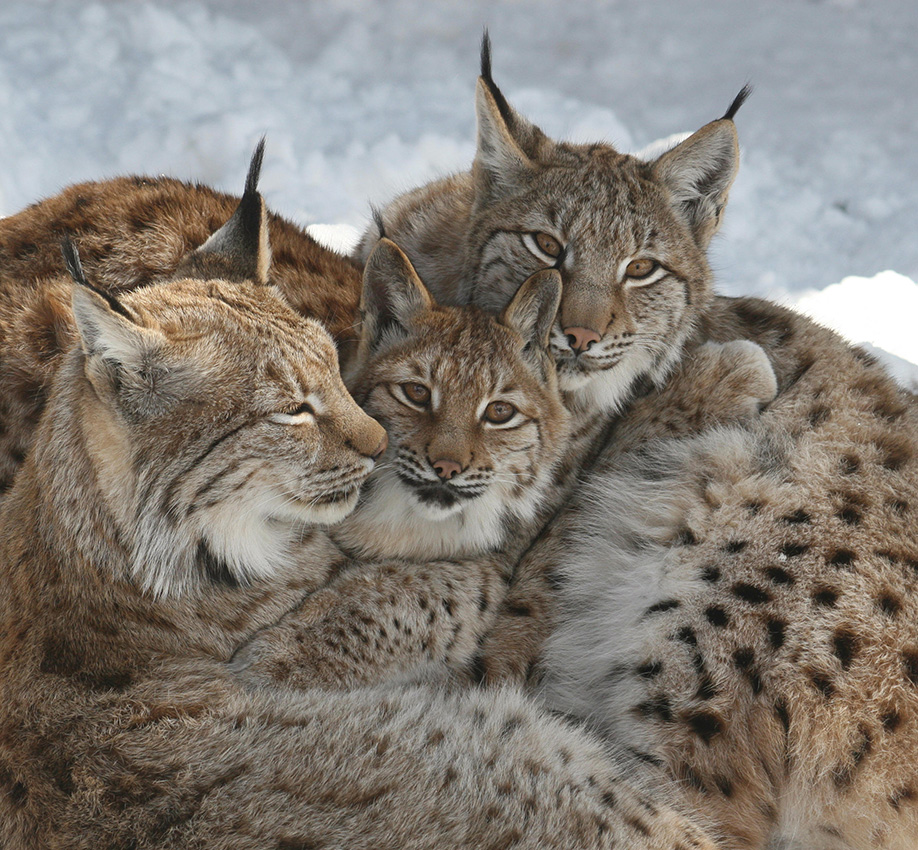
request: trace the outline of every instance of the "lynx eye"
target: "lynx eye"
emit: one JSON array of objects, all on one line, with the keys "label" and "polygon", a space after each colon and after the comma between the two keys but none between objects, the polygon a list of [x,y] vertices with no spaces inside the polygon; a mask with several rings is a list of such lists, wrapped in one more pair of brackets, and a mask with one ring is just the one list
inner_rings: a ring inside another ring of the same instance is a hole
[{"label": "lynx eye", "polygon": [[534,238],[538,246],[544,253],[553,258],[557,258],[561,254],[562,248],[561,244],[553,237],[546,233],[540,232],[535,234]]},{"label": "lynx eye", "polygon": [[646,258],[632,260],[628,264],[625,271],[625,275],[629,278],[638,280],[646,278],[652,274],[660,267],[656,261]]},{"label": "lynx eye", "polygon": [[302,424],[315,421],[316,415],[316,410],[312,403],[308,402],[303,402],[287,411],[270,415],[269,420],[278,424],[291,425]]},{"label": "lynx eye", "polygon": [[409,401],[420,406],[425,406],[429,404],[431,397],[430,389],[421,383],[413,382],[407,382],[400,385],[402,391]]},{"label": "lynx eye", "polygon": [[539,259],[549,265],[555,265],[564,255],[564,246],[556,237],[544,232],[534,232],[532,233],[524,233],[522,237],[524,244],[531,253]]},{"label": "lynx eye", "polygon": [[516,415],[517,410],[513,405],[508,402],[502,401],[493,401],[487,405],[484,414],[485,420],[494,424],[504,424],[510,421]]}]

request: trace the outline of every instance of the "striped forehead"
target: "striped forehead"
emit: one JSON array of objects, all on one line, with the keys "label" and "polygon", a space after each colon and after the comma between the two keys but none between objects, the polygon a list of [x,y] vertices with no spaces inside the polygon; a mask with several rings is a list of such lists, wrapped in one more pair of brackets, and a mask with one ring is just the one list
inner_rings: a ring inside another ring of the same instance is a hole
[{"label": "striped forehead", "polygon": [[652,244],[660,235],[659,212],[651,201],[657,191],[637,175],[629,173],[618,175],[617,179],[604,179],[603,174],[593,174],[578,187],[578,191],[568,201],[564,225],[567,236],[581,246],[588,245],[601,246],[617,254],[625,254]]},{"label": "striped forehead", "polygon": [[414,351],[411,359],[420,372],[439,385],[458,392],[489,391],[510,379],[517,357],[514,348],[514,335],[491,319],[463,311],[457,317],[451,327],[445,327],[426,336],[428,340]]},{"label": "striped forehead", "polygon": [[267,334],[264,327],[260,329],[263,335],[258,351],[260,356],[264,358],[264,371],[267,378],[279,384],[288,390],[310,390],[318,383],[324,383],[330,375],[337,375],[338,365],[334,344],[325,330],[316,323],[305,321],[292,328],[273,328],[273,333]]},{"label": "striped forehead", "polygon": [[173,344],[183,346],[191,345],[203,355],[208,352],[222,359],[221,351],[231,358],[250,357],[254,369],[261,363],[262,371],[274,373],[283,384],[304,385],[307,376],[326,375],[331,368],[337,371],[337,358],[334,344],[329,334],[318,322],[298,315],[275,297],[242,287],[228,291],[215,283],[210,289],[187,291],[182,287],[163,291],[158,302],[137,304],[134,308],[143,322],[158,327]]}]

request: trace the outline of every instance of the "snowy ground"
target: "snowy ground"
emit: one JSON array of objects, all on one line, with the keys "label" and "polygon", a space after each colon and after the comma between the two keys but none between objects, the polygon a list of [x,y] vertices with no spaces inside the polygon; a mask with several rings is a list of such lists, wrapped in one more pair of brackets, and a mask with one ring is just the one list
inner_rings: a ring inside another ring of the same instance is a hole
[{"label": "snowy ground", "polygon": [[0,215],[9,213],[72,182],[124,173],[165,173],[239,192],[250,150],[264,132],[269,143],[262,188],[272,207],[302,224],[321,222],[362,228],[370,200],[382,202],[401,189],[469,164],[473,151],[473,92],[481,27],[488,25],[494,42],[494,75],[513,103],[553,135],[581,140],[604,138],[629,151],[718,117],[747,79],[757,90],[737,118],[745,157],[714,256],[721,292],[762,295],[794,303],[854,339],[884,350],[904,381],[918,380],[915,322],[918,312],[918,5],[912,0],[772,0],[768,4],[725,0],[550,0],[493,2],[414,0],[216,0],[156,3],[71,0],[4,0],[0,6]]}]

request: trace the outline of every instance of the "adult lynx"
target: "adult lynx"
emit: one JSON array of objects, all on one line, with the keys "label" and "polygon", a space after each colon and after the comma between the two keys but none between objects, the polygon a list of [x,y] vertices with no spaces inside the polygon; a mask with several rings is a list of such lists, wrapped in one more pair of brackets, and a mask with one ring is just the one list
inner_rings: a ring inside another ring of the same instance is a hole
[{"label": "adult lynx", "polygon": [[[135,176],[77,184],[0,222],[0,470],[0,497],[9,488],[31,442],[61,355],[74,343],[70,306],[70,282],[62,273],[59,242],[66,235],[80,246],[81,260],[89,278],[100,289],[117,295],[174,277],[181,264],[229,219],[240,200],[205,186],[168,178]],[[361,288],[361,273],[356,264],[320,246],[301,229],[270,212],[266,218],[271,240],[270,280],[299,314],[319,320],[334,337],[342,362],[346,362],[357,343],[356,317]]]}]

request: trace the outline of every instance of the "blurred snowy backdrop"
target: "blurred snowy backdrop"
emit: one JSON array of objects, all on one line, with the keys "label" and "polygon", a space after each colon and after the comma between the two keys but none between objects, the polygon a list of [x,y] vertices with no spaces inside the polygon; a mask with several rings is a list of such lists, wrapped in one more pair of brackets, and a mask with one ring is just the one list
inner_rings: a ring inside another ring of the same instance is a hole
[{"label": "blurred snowy backdrop", "polygon": [[494,77],[513,103],[551,135],[578,140],[605,139],[628,151],[720,116],[745,81],[756,90],[737,118],[744,158],[714,255],[720,292],[766,296],[795,303],[854,339],[882,348],[907,382],[917,376],[918,345],[918,7],[916,0],[703,0],[509,0],[489,3],[472,0],[185,0],[88,2],[84,0],[4,0],[0,6],[0,215],[6,215],[73,182],[127,173],[163,173],[239,193],[251,148],[263,133],[269,140],[261,188],[272,208],[303,225],[319,222],[362,228],[370,201],[383,202],[402,189],[469,164],[474,150],[473,96],[481,31],[488,25],[494,44]]}]

